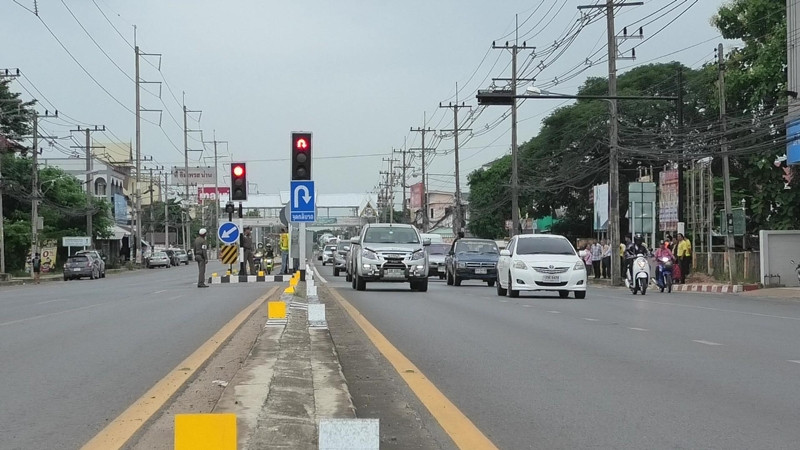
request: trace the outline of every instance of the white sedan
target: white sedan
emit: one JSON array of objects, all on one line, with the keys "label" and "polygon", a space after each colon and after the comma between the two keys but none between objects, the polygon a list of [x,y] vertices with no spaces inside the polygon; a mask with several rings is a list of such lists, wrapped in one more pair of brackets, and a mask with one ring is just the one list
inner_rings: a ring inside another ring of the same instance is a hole
[{"label": "white sedan", "polygon": [[585,299],[587,283],[587,273],[583,262],[570,242],[564,236],[541,234],[518,235],[511,239],[507,248],[501,251],[497,267],[498,271],[497,292],[499,296],[519,297],[520,291],[549,291],[558,292],[561,298],[567,298],[572,291],[577,299]]}]

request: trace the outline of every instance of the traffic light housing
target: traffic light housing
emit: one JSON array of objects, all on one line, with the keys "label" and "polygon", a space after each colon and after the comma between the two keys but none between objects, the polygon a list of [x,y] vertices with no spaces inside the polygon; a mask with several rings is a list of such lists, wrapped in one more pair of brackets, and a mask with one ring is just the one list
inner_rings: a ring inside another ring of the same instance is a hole
[{"label": "traffic light housing", "polygon": [[311,180],[312,133],[298,133],[296,132],[292,134],[291,169],[291,180]]},{"label": "traffic light housing", "polygon": [[246,163],[231,163],[231,192],[230,197],[231,201],[247,201],[247,187],[248,189]]}]

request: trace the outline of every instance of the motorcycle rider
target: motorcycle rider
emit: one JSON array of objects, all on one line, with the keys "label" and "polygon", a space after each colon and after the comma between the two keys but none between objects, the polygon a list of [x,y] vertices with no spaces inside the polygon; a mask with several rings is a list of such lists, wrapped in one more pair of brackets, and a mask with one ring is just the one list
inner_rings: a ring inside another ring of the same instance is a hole
[{"label": "motorcycle rider", "polygon": [[625,252],[627,268],[629,272],[629,279],[633,280],[633,261],[639,254],[646,255],[650,252],[649,251],[644,243],[644,239],[640,233],[637,233],[634,238],[633,242],[629,244]]},{"label": "motorcycle rider", "polygon": [[656,277],[656,284],[663,290],[665,286],[664,279],[665,263],[662,259],[666,258],[674,264],[676,262],[676,258],[670,248],[670,241],[662,241],[662,245],[655,251],[655,257],[657,262]]}]

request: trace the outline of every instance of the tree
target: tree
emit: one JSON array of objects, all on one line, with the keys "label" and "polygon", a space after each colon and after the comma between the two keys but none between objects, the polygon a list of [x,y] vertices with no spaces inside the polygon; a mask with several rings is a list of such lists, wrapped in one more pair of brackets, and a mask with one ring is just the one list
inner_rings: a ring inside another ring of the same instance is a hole
[{"label": "tree", "polygon": [[469,205],[470,219],[468,226],[470,232],[477,237],[493,239],[506,236],[507,232],[504,228],[505,220],[510,219],[510,188],[511,160],[510,156],[506,156],[494,162],[487,168],[474,171],[468,177],[468,182],[470,189],[470,201]]}]

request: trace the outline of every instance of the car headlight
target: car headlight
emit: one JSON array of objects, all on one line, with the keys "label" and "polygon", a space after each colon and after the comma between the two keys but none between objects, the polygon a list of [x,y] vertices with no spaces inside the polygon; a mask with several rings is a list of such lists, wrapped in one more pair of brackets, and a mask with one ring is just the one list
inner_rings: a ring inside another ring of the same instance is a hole
[{"label": "car headlight", "polygon": [[411,260],[419,260],[424,259],[425,255],[424,250],[417,250],[419,251],[415,251],[411,256]]},{"label": "car headlight", "polygon": [[585,270],[585,264],[582,262],[584,261],[579,261],[574,265],[573,270]]},{"label": "car headlight", "polygon": [[466,268],[466,263],[464,262],[458,262],[457,265],[458,268]]},{"label": "car headlight", "polygon": [[363,251],[362,249],[362,257],[365,258],[373,260],[377,260],[378,258],[376,253],[368,249],[364,249]]},{"label": "car headlight", "polygon": [[527,268],[526,264],[522,261],[521,261],[518,260],[514,262],[513,267],[516,269],[523,269],[523,270]]}]

